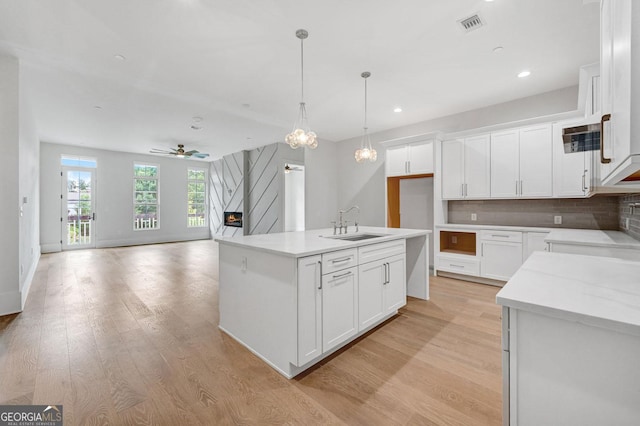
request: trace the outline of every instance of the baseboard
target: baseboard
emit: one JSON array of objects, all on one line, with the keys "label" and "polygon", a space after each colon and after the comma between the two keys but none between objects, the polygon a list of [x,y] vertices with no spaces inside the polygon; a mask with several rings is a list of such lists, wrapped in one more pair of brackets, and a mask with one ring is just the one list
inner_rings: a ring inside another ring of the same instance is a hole
[{"label": "baseboard", "polygon": [[442,271],[437,271],[435,275],[439,276],[472,282],[477,283],[495,286],[502,287],[507,283],[504,281],[495,280],[481,277],[473,276]]},{"label": "baseboard", "polygon": [[8,315],[17,313],[21,312],[21,296],[19,290],[14,292],[10,292],[0,293],[0,316]]},{"label": "baseboard", "polygon": [[155,244],[192,241],[210,239],[209,235],[185,237],[184,235],[176,235],[172,236],[168,236],[160,238],[156,238],[147,240],[131,239],[107,240],[96,241],[96,248],[107,248],[131,246]]},{"label": "baseboard", "polygon": [[50,253],[59,252],[62,250],[61,243],[51,243],[47,244],[41,244],[40,247],[40,253]]},{"label": "baseboard", "polygon": [[21,297],[21,307],[23,311],[25,306],[25,305],[32,282],[35,275],[40,258],[40,250],[37,250],[34,260],[31,265],[23,283],[20,291]]}]

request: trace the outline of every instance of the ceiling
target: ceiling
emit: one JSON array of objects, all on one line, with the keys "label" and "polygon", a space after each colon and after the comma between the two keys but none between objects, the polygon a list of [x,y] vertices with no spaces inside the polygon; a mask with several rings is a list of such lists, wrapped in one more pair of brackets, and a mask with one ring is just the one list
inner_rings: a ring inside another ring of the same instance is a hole
[{"label": "ceiling", "polygon": [[[0,53],[19,57],[41,140],[128,152],[146,153],[153,148],[167,149],[183,142],[187,148],[210,153],[211,158],[284,140],[297,116],[300,97],[300,41],[294,36],[298,28],[308,29],[309,37],[304,43],[305,69],[305,95],[310,124],[322,140],[339,141],[362,134],[364,86],[360,73],[368,70],[368,119],[371,133],[503,102],[577,84],[579,66],[599,61],[599,6],[592,0],[458,0],[454,1],[422,0],[259,0],[1,0],[0,5]],[[486,25],[467,34],[456,21],[478,12]],[[527,68],[532,75],[519,80],[516,75]],[[399,105],[402,113],[392,112]]]}]

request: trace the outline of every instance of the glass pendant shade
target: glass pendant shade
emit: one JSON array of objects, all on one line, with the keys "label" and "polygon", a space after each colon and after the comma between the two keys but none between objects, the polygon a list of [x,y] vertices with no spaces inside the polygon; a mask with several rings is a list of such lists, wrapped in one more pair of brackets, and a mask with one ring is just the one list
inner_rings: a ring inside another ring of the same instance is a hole
[{"label": "glass pendant shade", "polygon": [[372,74],[369,72],[364,72],[360,75],[363,77],[365,83],[364,112],[364,120],[363,135],[361,140],[361,144],[360,148],[356,151],[354,156],[357,163],[362,163],[367,161],[371,162],[375,162],[377,159],[377,154],[376,150],[372,148],[371,140],[368,133],[367,120],[367,79]]},{"label": "glass pendant shade", "polygon": [[292,132],[285,137],[285,141],[290,147],[295,149],[299,147],[307,147],[311,149],[315,149],[318,146],[317,135],[309,128],[306,110],[306,105],[304,101],[304,59],[303,40],[308,37],[308,32],[303,29],[296,30],[296,37],[300,39],[301,43],[301,99],[298,117],[294,124]]}]

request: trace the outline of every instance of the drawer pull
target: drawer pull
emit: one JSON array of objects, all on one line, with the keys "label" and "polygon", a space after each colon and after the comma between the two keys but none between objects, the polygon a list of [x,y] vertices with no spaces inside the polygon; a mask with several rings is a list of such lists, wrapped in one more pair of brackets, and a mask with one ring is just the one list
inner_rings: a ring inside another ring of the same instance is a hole
[{"label": "drawer pull", "polygon": [[334,280],[335,279],[342,278],[353,274],[351,273],[353,272],[349,271],[348,272],[341,274],[337,275],[333,275]]},{"label": "drawer pull", "polygon": [[450,264],[451,267],[461,268],[463,269],[466,267],[463,265]]},{"label": "drawer pull", "polygon": [[350,255],[349,257],[339,258],[341,259],[336,259],[331,261],[333,264],[346,262],[352,260],[352,258]]},{"label": "drawer pull", "polygon": [[508,238],[510,238],[510,236],[508,235],[492,234],[491,237]]}]

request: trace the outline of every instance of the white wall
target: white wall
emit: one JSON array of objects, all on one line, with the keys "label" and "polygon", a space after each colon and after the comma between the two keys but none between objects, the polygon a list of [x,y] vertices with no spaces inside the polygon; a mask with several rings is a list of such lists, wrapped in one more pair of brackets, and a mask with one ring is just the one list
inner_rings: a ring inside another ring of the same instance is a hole
[{"label": "white wall", "polygon": [[[0,56],[0,147],[3,153],[0,157],[0,220],[2,224],[0,228],[0,240],[3,246],[3,251],[0,257],[0,315],[19,312],[24,306],[39,257],[38,236],[38,140],[30,109],[26,84],[22,75],[19,62],[16,58]],[[27,202],[23,203],[24,196]]]},{"label": "white wall", "polygon": [[19,263],[20,287],[22,307],[24,306],[40,255],[39,234],[39,168],[40,144],[28,92],[29,82],[25,80],[25,73],[20,72],[20,79],[19,110],[20,114],[19,127],[19,201],[20,206],[19,249]]},{"label": "white wall", "polygon": [[331,227],[331,221],[336,220],[338,207],[338,187],[344,184],[338,178],[337,144],[329,141],[320,140],[317,148],[313,150],[305,149],[304,154],[305,176],[305,223],[306,229],[316,229],[327,228]]},{"label": "white wall", "polygon": [[19,66],[18,59],[0,56],[0,147],[3,153],[0,157],[0,197],[2,201],[0,205],[0,240],[3,246],[3,252],[0,258],[0,315],[21,311],[21,300],[19,280],[19,244],[20,234],[19,211]]},{"label": "white wall", "polygon": [[294,170],[284,173],[284,228],[284,232],[295,231],[305,231],[305,179],[304,166],[300,164],[288,163]]},{"label": "white wall", "polygon": [[[384,170],[385,148],[380,142],[438,131],[448,133],[472,129],[486,126],[576,110],[578,91],[577,86],[566,88],[480,109],[426,121],[381,132],[371,134],[372,143],[378,154],[378,162],[371,164],[357,164],[354,159],[354,151],[360,147],[360,137],[344,140],[336,144],[336,164],[339,184],[335,186],[338,194],[337,203],[341,210],[355,204],[361,207],[360,221],[361,225],[378,226],[385,226],[385,174]],[[375,123],[371,123],[370,128],[374,128]]]},{"label": "white wall", "polygon": [[[209,169],[206,162],[160,156],[124,153],[42,142],[40,150],[40,187],[41,191],[40,226],[40,239],[42,252],[59,251],[61,235],[60,227],[61,207],[60,203],[61,177],[60,159],[63,154],[96,158],[98,164],[96,181],[94,185],[96,192],[96,211],[95,234],[97,247],[106,247],[201,239],[210,238],[209,228],[188,228],[187,223],[187,169],[191,167]],[[159,165],[159,195],[160,209],[159,214],[160,228],[155,230],[133,231],[133,166],[134,162],[140,162]]]}]

